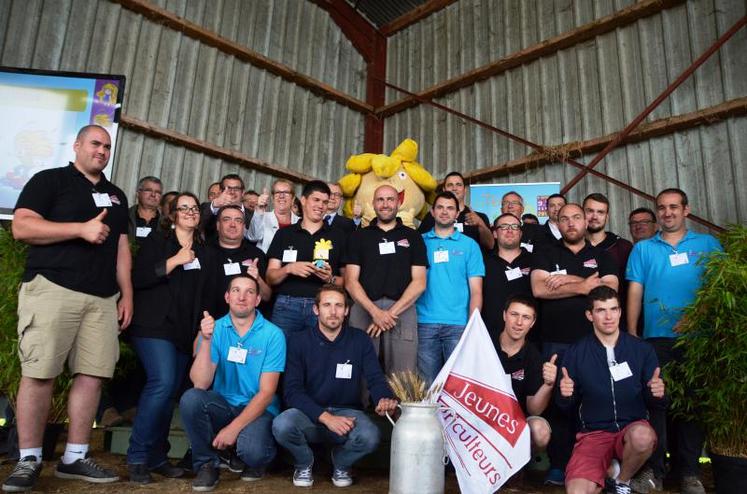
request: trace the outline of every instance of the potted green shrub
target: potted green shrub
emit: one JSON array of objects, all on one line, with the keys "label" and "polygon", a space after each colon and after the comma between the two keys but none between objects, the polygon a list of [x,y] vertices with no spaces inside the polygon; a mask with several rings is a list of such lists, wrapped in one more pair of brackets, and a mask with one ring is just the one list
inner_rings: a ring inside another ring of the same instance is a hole
[{"label": "potted green shrub", "polygon": [[706,429],[717,493],[733,493],[739,485],[747,485],[747,360],[747,227],[739,225],[730,228],[719,237],[725,250],[721,253],[714,253],[705,260],[704,282],[694,301],[686,310],[680,328],[681,336],[676,346],[682,349],[684,357],[681,361],[671,363],[666,369],[668,391],[674,412],[685,417],[698,417]]}]

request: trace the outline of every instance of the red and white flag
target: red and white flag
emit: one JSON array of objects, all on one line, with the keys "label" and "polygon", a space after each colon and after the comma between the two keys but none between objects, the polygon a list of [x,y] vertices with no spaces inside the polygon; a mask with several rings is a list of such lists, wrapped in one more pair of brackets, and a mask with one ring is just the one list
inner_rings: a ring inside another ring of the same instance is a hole
[{"label": "red and white flag", "polygon": [[510,376],[506,375],[479,312],[474,311],[457,346],[435,380],[431,389],[442,386],[435,400],[442,407],[439,417],[444,430],[449,457],[455,468],[461,492],[467,494],[482,494],[495,492],[514,474],[520,470],[530,459],[530,431],[524,415],[512,389]]}]

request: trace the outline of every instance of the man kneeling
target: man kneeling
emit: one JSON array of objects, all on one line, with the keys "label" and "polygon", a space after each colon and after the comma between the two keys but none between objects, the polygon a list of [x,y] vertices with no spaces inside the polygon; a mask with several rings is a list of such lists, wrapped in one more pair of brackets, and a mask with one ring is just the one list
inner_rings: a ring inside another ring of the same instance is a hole
[{"label": "man kneeling", "polygon": [[660,406],[664,396],[664,385],[654,350],[648,343],[619,330],[621,311],[617,293],[609,287],[601,286],[590,291],[586,317],[592,322],[594,331],[569,348],[563,357],[562,372],[559,388],[558,404],[563,408],[577,407],[581,431],[577,435],[571,459],[566,470],[566,492],[575,494],[600,493],[613,458],[620,462],[619,472],[614,480],[614,493],[629,494],[631,490],[629,484],[630,479],[655,450],[657,436],[647,420],[647,405]]},{"label": "man kneeling", "polygon": [[261,302],[258,281],[245,273],[235,276],[229,283],[225,297],[230,312],[216,322],[206,311],[202,320],[196,355],[190,373],[194,388],[185,392],[180,401],[181,416],[192,447],[193,467],[197,475],[192,485],[194,491],[211,491],[219,481],[217,450],[236,447],[237,454],[246,466],[241,476],[242,480],[259,480],[277,452],[271,429],[272,420],[279,412],[279,400],[276,394],[279,377],[285,366],[285,340],[281,330],[263,317],[256,307]]},{"label": "man kneeling", "polygon": [[276,441],[294,456],[293,484],[298,487],[311,487],[313,483],[312,469],[314,458],[309,443],[332,443],[333,483],[337,488],[352,485],[351,467],[358,459],[375,450],[379,442],[379,430],[362,410],[361,393],[364,378],[379,415],[394,411],[396,404],[376,356],[370,337],[360,329],[343,326],[348,312],[347,296],[343,288],[327,283],[317,293],[313,309],[318,318],[318,326],[297,334],[289,341],[286,372],[284,384],[284,398],[289,409],[275,418],[272,428]]}]

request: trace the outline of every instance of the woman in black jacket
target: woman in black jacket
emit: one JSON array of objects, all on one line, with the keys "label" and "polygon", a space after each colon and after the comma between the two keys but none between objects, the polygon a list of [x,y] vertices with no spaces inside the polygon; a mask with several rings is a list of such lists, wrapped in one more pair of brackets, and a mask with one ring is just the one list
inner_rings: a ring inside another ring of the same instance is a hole
[{"label": "woman in black jacket", "polygon": [[154,230],[141,245],[135,260],[132,273],[135,307],[130,333],[132,344],[146,372],[146,383],[139,400],[127,455],[128,470],[131,482],[148,483],[152,481],[150,471],[169,477],[178,477],[184,474],[182,469],[172,466],[167,459],[167,441],[175,398],[184,380],[191,359],[192,347],[203,311],[213,310],[208,305],[214,285],[214,272],[213,261],[198,231],[200,216],[198,199],[193,193],[184,192],[175,197],[170,226],[162,230]]}]

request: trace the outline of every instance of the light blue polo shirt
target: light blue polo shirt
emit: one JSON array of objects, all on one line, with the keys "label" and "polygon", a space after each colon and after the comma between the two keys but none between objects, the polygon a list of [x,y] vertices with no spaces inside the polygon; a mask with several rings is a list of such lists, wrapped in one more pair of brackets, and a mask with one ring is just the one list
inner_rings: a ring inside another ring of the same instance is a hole
[{"label": "light blue polo shirt", "polygon": [[[465,325],[468,319],[470,294],[468,280],[472,277],[484,277],[485,271],[482,255],[478,244],[472,239],[456,230],[447,238],[438,237],[433,229],[422,235],[426,245],[429,265],[427,272],[427,283],[425,291],[416,302],[418,323]],[[440,263],[445,257],[444,251],[448,253],[448,261]]]},{"label": "light blue polo shirt", "polygon": [[[652,338],[659,337],[674,338],[678,336],[672,329],[682,316],[684,308],[694,300],[697,291],[701,286],[704,267],[699,260],[704,256],[714,251],[723,251],[722,247],[716,237],[688,230],[675,248],[663,240],[659,231],[653,238],[636,243],[629,257],[626,272],[626,279],[643,285],[644,338]],[[670,255],[687,253],[687,263],[673,266]]]},{"label": "light blue polo shirt", "polygon": [[[255,320],[249,331],[242,338],[238,335],[233,325],[229,314],[216,321],[211,344],[211,360],[217,367],[214,378],[212,389],[223,397],[233,406],[245,406],[258,393],[260,377],[263,372],[283,372],[285,367],[286,349],[285,337],[278,327],[263,317],[259,311],[255,311]],[[228,361],[228,353],[231,346],[246,349],[247,353],[244,364]],[[279,399],[276,395],[266,410],[275,417],[279,412]]]}]

